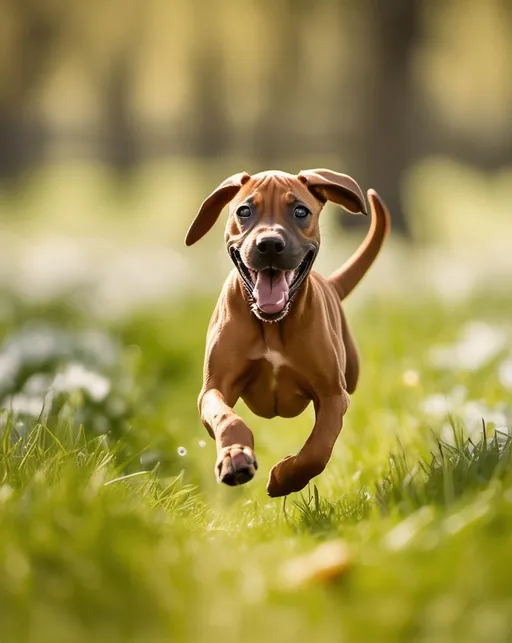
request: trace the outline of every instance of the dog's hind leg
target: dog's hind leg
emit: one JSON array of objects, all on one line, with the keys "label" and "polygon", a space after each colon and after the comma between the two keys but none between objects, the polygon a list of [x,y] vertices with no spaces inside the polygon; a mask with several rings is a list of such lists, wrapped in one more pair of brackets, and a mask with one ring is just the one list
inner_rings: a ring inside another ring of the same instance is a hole
[{"label": "dog's hind leg", "polygon": [[359,357],[357,348],[351,332],[348,326],[345,314],[342,309],[342,336],[346,354],[346,364],[345,373],[347,392],[351,395],[355,390],[358,382],[360,370],[359,363]]}]

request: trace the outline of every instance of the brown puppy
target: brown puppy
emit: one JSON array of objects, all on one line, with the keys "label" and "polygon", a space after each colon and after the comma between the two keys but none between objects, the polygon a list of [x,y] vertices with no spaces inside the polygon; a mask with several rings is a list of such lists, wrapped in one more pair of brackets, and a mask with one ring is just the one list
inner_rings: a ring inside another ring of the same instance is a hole
[{"label": "brown puppy", "polygon": [[312,400],[317,420],[308,439],[296,455],[286,457],[272,468],[267,485],[268,494],[274,497],[300,490],[327,465],[349,404],[349,394],[355,390],[359,372],[358,355],[340,304],[357,284],[375,259],[389,230],[389,214],[374,190],[368,192],[372,215],[371,229],[361,247],[343,267],[326,279],[311,270],[320,246],[319,215],[327,199],[354,213],[365,213],[364,195],[352,177],[317,168],[294,175],[276,171],[263,172],[251,177],[244,172],[226,179],[203,203],[187,234],[186,245],[194,244],[213,226],[224,207],[229,203],[229,216],[225,237],[228,252],[235,265],[224,285],[208,329],[203,385],[198,402],[201,419],[217,445],[218,457],[215,469],[218,481],[231,485],[242,484],[252,479],[257,468],[253,433],[232,408],[240,396],[254,413],[265,418],[298,416]]}]

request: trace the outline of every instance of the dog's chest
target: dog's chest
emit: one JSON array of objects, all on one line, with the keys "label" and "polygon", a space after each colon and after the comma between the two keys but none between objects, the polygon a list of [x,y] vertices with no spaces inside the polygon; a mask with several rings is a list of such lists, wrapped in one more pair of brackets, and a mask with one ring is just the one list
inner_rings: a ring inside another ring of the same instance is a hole
[{"label": "dog's chest", "polygon": [[242,397],[250,409],[259,416],[269,418],[279,415],[283,417],[293,417],[302,412],[309,402],[308,398],[299,387],[293,362],[289,357],[276,348],[270,348],[265,344],[254,348],[250,353],[249,358],[253,363],[247,385],[243,392]]},{"label": "dog's chest", "polygon": [[279,369],[284,366],[289,364],[284,355],[280,351],[273,349],[267,348],[262,357],[264,359],[271,365],[273,372],[274,376],[276,376]]},{"label": "dog's chest", "polygon": [[281,351],[275,348],[271,348],[267,345],[263,344],[253,351],[250,357],[256,364],[261,364],[266,372],[270,374],[270,385],[272,389],[276,387],[278,373],[283,367],[291,365],[289,361]]}]

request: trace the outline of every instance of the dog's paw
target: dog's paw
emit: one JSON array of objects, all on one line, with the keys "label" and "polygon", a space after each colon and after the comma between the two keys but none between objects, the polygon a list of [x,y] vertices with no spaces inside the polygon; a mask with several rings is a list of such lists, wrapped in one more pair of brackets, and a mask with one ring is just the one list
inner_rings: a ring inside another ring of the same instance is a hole
[{"label": "dog's paw", "polygon": [[286,457],[277,463],[270,471],[267,486],[267,492],[270,497],[278,497],[285,496],[291,493],[300,491],[306,487],[310,480],[318,475],[324,470],[326,463],[326,459],[306,459],[302,456],[298,455],[294,455]]},{"label": "dog's paw", "polygon": [[272,467],[267,484],[267,492],[270,497],[278,497],[285,496],[291,493],[299,491],[305,487],[309,481],[309,477],[296,470],[296,456],[288,456]]},{"label": "dog's paw", "polygon": [[247,483],[253,478],[258,467],[256,457],[252,449],[246,446],[237,444],[225,447],[220,451],[215,467],[217,481],[231,486],[235,486]]}]

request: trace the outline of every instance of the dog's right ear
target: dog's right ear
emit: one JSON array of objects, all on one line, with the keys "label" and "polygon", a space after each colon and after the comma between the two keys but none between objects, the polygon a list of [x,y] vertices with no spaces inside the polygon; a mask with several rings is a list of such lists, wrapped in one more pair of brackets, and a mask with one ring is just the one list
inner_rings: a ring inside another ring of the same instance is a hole
[{"label": "dog's right ear", "polygon": [[250,179],[250,175],[244,171],[228,178],[222,183],[205,199],[200,208],[186,235],[185,244],[188,246],[192,245],[205,235],[213,226],[218,218],[222,210],[234,197],[245,183]]}]

